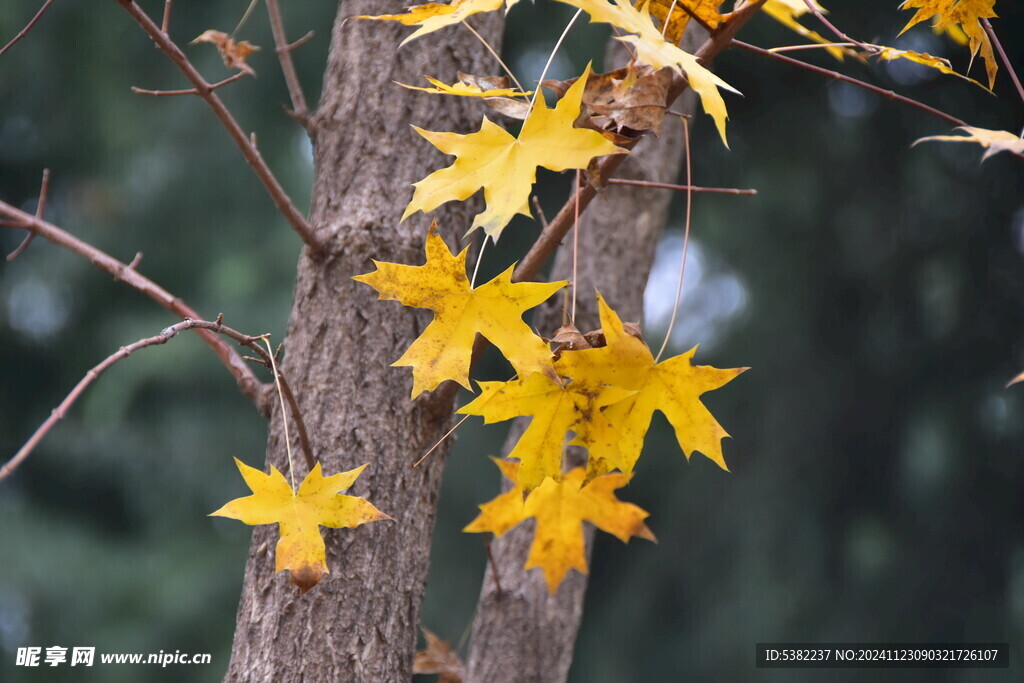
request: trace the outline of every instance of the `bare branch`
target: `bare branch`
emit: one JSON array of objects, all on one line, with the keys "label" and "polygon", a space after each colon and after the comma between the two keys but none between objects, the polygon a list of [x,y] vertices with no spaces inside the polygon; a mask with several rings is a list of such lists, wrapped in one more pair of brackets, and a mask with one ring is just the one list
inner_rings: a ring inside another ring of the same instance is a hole
[{"label": "bare branch", "polygon": [[[131,91],[136,94],[156,96],[200,95],[197,88],[174,90],[152,90],[144,89],[132,86]],[[246,71],[240,71],[232,76],[209,86],[210,91],[213,91],[238,80],[248,75]]]},{"label": "bare branch", "polygon": [[305,127],[308,122],[309,112],[305,97],[292,60],[291,53],[294,46],[288,44],[278,0],[266,0],[266,5],[274,39],[277,53],[292,103],[292,110],[289,114]]},{"label": "bare branch", "polygon": [[[11,219],[11,227],[27,230],[86,258],[97,267],[109,273],[117,280],[123,281],[181,318],[198,320],[203,318],[183,301],[133,269],[142,256],[137,255],[132,265],[126,264],[41,218],[24,212],[0,200],[0,214]],[[211,347],[235,379],[240,391],[255,404],[262,414],[268,414],[267,389],[244,362],[236,351],[214,333],[200,330],[199,334]]]},{"label": "bare branch", "polygon": [[47,0],[37,13],[19,33],[4,46],[0,50],[0,56],[7,52],[14,45],[27,35],[27,34],[34,26],[54,1],[55,0]]},{"label": "bare branch", "polygon": [[249,141],[236,120],[209,84],[173,41],[164,33],[133,0],[117,0],[194,86],[198,95],[207,103],[224,126],[267,191],[278,210],[288,221],[313,252],[318,255],[323,253],[324,243],[299,211],[271,171],[254,145]]},{"label": "bare branch", "polygon": [[887,90],[831,70],[820,67],[737,40],[732,40],[733,45],[751,52],[780,61],[863,88],[882,96],[914,107],[944,120],[957,126],[963,126],[967,125],[964,121],[920,102],[896,93],[891,90]]},{"label": "bare branch", "polygon": [[0,470],[0,481],[11,475],[56,424],[65,417],[66,413],[88,387],[105,371],[119,361],[139,350],[151,346],[165,344],[181,332],[190,329],[205,330],[207,334],[217,334],[226,336],[250,348],[260,350],[256,341],[263,338],[245,335],[222,324],[220,315],[216,322],[188,319],[170,326],[154,336],[142,339],[127,346],[122,347],[90,370],[86,374],[21,448]]},{"label": "bare branch", "polygon": [[[41,184],[39,197],[35,214],[36,218],[43,218],[48,194],[50,178],[50,169],[44,169]],[[29,246],[34,239],[35,233],[30,231],[16,249],[7,256],[7,261],[10,262],[19,257]]]}]

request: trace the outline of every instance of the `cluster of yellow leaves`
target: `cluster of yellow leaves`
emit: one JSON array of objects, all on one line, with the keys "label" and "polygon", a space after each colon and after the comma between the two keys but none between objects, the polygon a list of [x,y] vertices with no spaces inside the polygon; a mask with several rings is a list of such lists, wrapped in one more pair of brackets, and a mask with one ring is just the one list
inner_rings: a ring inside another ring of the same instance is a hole
[{"label": "cluster of yellow leaves", "polygon": [[252,495],[231,501],[210,515],[236,519],[250,525],[279,524],[280,538],[275,551],[277,573],[288,569],[291,583],[304,592],[315,586],[328,571],[326,564],[325,545],[318,527],[350,528],[389,517],[363,498],[339,494],[352,486],[366,465],[327,477],[323,476],[320,462],[315,465],[295,492],[280,472],[272,466],[270,475],[246,465],[236,458],[235,462]]},{"label": "cluster of yellow leaves", "polygon": [[[466,250],[455,256],[432,228],[426,241],[426,264],[418,266],[376,262],[376,271],[353,278],[371,286],[384,298],[435,311],[435,319],[394,365],[413,366],[413,397],[450,379],[468,387],[468,371],[475,337],[478,332],[494,343],[514,366],[519,376],[507,382],[479,382],[480,394],[458,412],[482,416],[487,424],[526,415],[533,419],[509,456],[519,462],[499,461],[499,467],[516,486],[483,506],[481,515],[466,531],[489,531],[499,535],[530,516],[538,520],[538,529],[527,567],[541,567],[553,592],[569,568],[587,571],[582,550],[582,521],[589,521],[624,540],[635,535],[653,539],[642,520],[648,515],[637,507],[618,501],[612,492],[629,482],[654,412],[660,409],[672,424],[685,455],[698,450],[725,469],[720,440],[727,435],[699,400],[699,395],[723,385],[743,371],[692,365],[694,351],[657,363],[645,343],[629,332],[616,313],[599,297],[604,346],[577,350],[562,350],[556,361],[546,342],[530,330],[520,317],[567,283],[511,283],[512,267],[482,286],[472,288],[466,276]],[[564,474],[563,453],[569,443],[586,447],[589,467]]]},{"label": "cluster of yellow leaves", "polygon": [[530,216],[529,199],[538,167],[559,171],[585,168],[594,157],[627,152],[609,141],[597,131],[577,128],[573,124],[579,114],[583,91],[590,71],[588,67],[584,74],[553,109],[549,109],[539,95],[517,138],[484,116],[479,132],[464,135],[448,132],[433,132],[414,127],[416,131],[442,152],[456,156],[456,161],[449,167],[436,171],[415,184],[415,192],[403,215],[403,220],[417,211],[429,212],[450,200],[465,200],[483,188],[487,209],[476,216],[470,230],[480,227],[496,242],[502,231],[516,214]]},{"label": "cluster of yellow leaves", "polygon": [[[527,567],[541,566],[552,592],[570,567],[585,571],[579,522],[585,519],[625,540],[649,532],[639,523],[647,514],[638,508],[612,501],[611,491],[625,485],[633,471],[654,413],[660,409],[672,425],[685,456],[697,450],[726,470],[720,440],[728,435],[699,400],[699,395],[724,385],[745,369],[723,370],[691,363],[696,349],[657,364],[646,343],[628,332],[617,314],[599,297],[600,314],[606,346],[563,352],[554,367],[565,382],[557,383],[538,375],[501,382],[480,382],[481,394],[458,412],[484,417],[486,424],[528,415],[533,419],[509,455],[520,463],[498,463],[504,473],[516,487],[482,506],[482,514],[466,531],[490,531],[498,535],[530,516],[538,517],[538,531]],[[570,433],[575,437],[568,443],[586,447],[589,456],[587,470],[577,469],[563,475],[563,451]],[[591,493],[607,501],[605,512],[598,516]]]},{"label": "cluster of yellow leaves", "polygon": [[956,36],[955,29],[959,28],[966,35],[973,60],[980,52],[985,62],[990,88],[994,86],[998,66],[990,38],[981,24],[981,20],[996,17],[994,6],[995,0],[907,0],[901,5],[901,9],[914,9],[918,10],[904,28],[902,32],[923,21],[935,18],[934,27],[938,30],[945,30]]}]

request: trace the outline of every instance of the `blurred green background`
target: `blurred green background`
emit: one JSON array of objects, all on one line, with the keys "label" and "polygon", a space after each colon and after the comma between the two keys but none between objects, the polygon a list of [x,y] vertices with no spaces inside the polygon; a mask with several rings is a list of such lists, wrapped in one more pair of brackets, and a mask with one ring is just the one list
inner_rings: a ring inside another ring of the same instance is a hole
[{"label": "blurred green background", "polygon": [[[754,368],[705,401],[733,437],[725,446],[730,475],[699,455],[687,464],[662,417],[656,418],[634,481],[622,497],[647,508],[659,545],[598,537],[572,681],[767,680],[1019,681],[1024,630],[1024,388],[1003,386],[1024,364],[1024,164],[1005,154],[981,164],[979,147],[910,143],[922,136],[949,132],[940,120],[856,88],[733,50],[715,66],[745,97],[728,96],[730,152],[701,115],[695,139],[695,183],[759,189],[757,198],[697,195],[685,301],[671,347],[678,353],[701,341],[700,363]],[[96,383],[17,474],[0,485],[0,680],[108,680],[113,672],[134,680],[218,680],[226,668],[250,528],[205,515],[245,491],[231,458],[262,464],[266,426],[202,343],[186,336],[120,363]],[[299,244],[210,112],[195,98],[150,98],[130,93],[129,86],[164,89],[188,86],[116,3],[57,2],[28,37],[0,59],[0,199],[33,210],[43,167],[54,170],[47,218],[125,261],[143,251],[142,271],[204,313],[251,333],[284,334]],[[0,458],[10,457],[87,369],[120,346],[157,332],[174,320],[162,309],[73,255],[39,239],[20,259],[0,266]],[[457,644],[471,621],[485,559],[481,538],[459,532],[498,487],[488,455],[497,454],[505,430],[468,421],[446,471],[423,624]],[[1010,641],[1011,670],[758,671],[752,668],[755,642],[784,641]],[[257,130],[263,154],[301,208],[308,203],[311,169],[308,141],[281,109],[287,97],[262,6],[239,35],[265,48],[250,60],[259,75],[221,91],[245,130]],[[909,65],[836,64],[823,55],[802,52],[800,57],[925,101],[979,126],[1015,130],[1024,124],[1024,109],[1001,71],[995,98],[977,87]],[[212,652],[211,666],[33,670],[14,667],[16,648],[27,645],[91,645],[101,652]],[[921,27],[895,38],[910,15],[888,0],[834,8],[837,23],[858,37],[948,56],[963,70],[967,51]],[[507,60],[525,83],[534,81],[572,9],[543,0],[511,11],[506,38]],[[285,6],[290,36],[316,30],[316,38],[294,54],[308,95],[315,103],[336,4],[322,0]],[[680,196],[648,290],[647,337],[660,340],[668,318],[680,245],[681,201]],[[182,44],[209,27],[230,31],[248,3],[178,1],[171,33]],[[604,26],[577,26],[553,65],[553,77],[570,77],[603,53]],[[999,1],[996,26],[1016,64],[1024,63],[1024,8]],[[483,271],[497,272],[519,256],[536,228],[523,224],[487,256]],[[41,2],[6,0],[0,4],[0,44],[20,30]],[[741,37],[764,47],[798,43],[800,39],[760,16]],[[186,48],[211,81],[229,75],[210,45]],[[553,210],[565,196],[565,179],[549,174],[540,187],[545,205]],[[0,247],[10,253],[23,233],[2,229]],[[143,6],[157,17],[164,3],[150,0]]]}]

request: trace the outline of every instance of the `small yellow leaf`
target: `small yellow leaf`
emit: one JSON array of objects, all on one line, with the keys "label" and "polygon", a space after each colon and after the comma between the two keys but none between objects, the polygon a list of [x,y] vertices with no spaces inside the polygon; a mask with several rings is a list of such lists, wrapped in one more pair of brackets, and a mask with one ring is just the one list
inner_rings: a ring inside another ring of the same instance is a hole
[{"label": "small yellow leaf", "polygon": [[956,76],[984,88],[982,84],[953,70],[949,61],[943,58],[934,56],[929,54],[877,45],[871,46],[878,49],[877,55],[881,60],[891,61],[897,59],[907,60],[936,70],[944,74]]},{"label": "small yellow leaf", "polygon": [[448,85],[436,79],[427,76],[423,77],[435,87],[430,88],[413,86],[402,83],[396,83],[406,89],[422,91],[433,94],[442,94],[469,97],[524,97],[534,94],[531,92],[521,92],[512,88],[491,89],[485,90],[476,85],[467,84],[462,82],[458,82],[452,85]]},{"label": "small yellow leaf", "polygon": [[403,215],[403,220],[417,211],[429,212],[450,200],[465,200],[483,188],[487,209],[476,216],[470,230],[480,227],[495,241],[516,213],[530,216],[529,199],[539,166],[558,172],[569,169],[585,169],[593,158],[605,155],[627,153],[593,130],[575,128],[573,124],[579,114],[583,92],[590,69],[589,64],[586,72],[556,105],[554,109],[549,109],[540,96],[517,139],[485,117],[478,132],[465,135],[455,133],[427,131],[413,126],[416,131],[442,152],[456,156],[456,161],[449,167],[436,171],[415,184],[415,192]]},{"label": "small yellow leaf", "polygon": [[318,527],[349,528],[388,517],[363,498],[338,494],[351,487],[365,466],[327,477],[322,476],[321,464],[317,463],[301,484],[296,494],[280,472],[272,466],[270,475],[246,465],[236,458],[235,462],[252,495],[231,501],[210,515],[236,519],[250,525],[279,524],[280,538],[276,550],[276,572],[289,570],[291,583],[299,587],[301,592],[306,592],[320,581],[323,574],[329,573],[326,563],[325,545]]},{"label": "small yellow leaf", "polygon": [[[498,10],[506,0],[455,0],[450,4],[431,3],[407,7],[408,13],[372,16],[368,15],[357,16],[356,19],[371,19],[400,22],[404,25],[419,27],[416,31],[403,40],[400,46],[424,35],[461,22],[473,14]],[[517,0],[511,0],[508,4],[509,9]]]},{"label": "small yellow leaf", "polygon": [[193,44],[204,42],[215,44],[226,66],[230,68],[235,68],[255,76],[254,70],[246,62],[247,56],[260,49],[247,41],[237,42],[226,33],[214,30],[207,30],[192,41]]},{"label": "small yellow leaf", "polygon": [[550,348],[520,319],[523,313],[541,303],[568,283],[562,281],[551,283],[512,283],[513,266],[490,281],[473,289],[466,274],[466,259],[468,248],[455,256],[432,227],[425,244],[426,262],[422,267],[373,261],[378,270],[352,278],[377,289],[380,300],[396,300],[407,306],[432,309],[435,318],[394,365],[413,367],[413,399],[424,391],[432,391],[444,380],[453,380],[470,389],[468,373],[476,334],[480,333],[498,348],[523,378],[537,374],[556,379]]},{"label": "small yellow leaf", "polygon": [[998,153],[1006,151],[1019,155],[1024,155],[1024,140],[1012,132],[979,128],[966,126],[956,128],[966,134],[961,136],[950,135],[946,136],[933,136],[922,138],[916,141],[914,145],[927,141],[968,142],[976,143],[986,148],[982,161]]}]

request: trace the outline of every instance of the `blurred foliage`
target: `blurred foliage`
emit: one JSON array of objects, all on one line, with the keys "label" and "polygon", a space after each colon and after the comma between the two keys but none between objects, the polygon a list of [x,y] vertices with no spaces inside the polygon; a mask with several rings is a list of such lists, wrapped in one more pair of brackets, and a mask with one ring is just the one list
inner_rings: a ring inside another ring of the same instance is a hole
[{"label": "blurred foliage", "polygon": [[[697,359],[723,367],[748,364],[754,369],[707,401],[734,438],[725,445],[730,475],[698,456],[686,464],[665,422],[657,417],[638,476],[622,497],[649,509],[658,546],[599,538],[572,680],[749,680],[757,641],[1010,641],[1015,668],[1024,627],[1024,389],[1002,386],[1024,367],[1024,167],[1006,154],[979,165],[980,150],[964,145],[908,145],[919,137],[948,131],[941,121],[867,92],[740,51],[722,55],[715,68],[745,96],[729,98],[731,152],[724,149],[702,115],[694,144],[696,183],[759,189],[756,199],[697,195],[694,210],[696,273],[684,301],[676,351],[708,338]],[[218,680],[226,667],[250,529],[205,515],[244,490],[230,457],[262,463],[265,425],[204,346],[191,336],[121,362],[92,388],[14,478],[0,485],[0,680],[25,680],[48,672],[12,667],[18,645],[93,645],[104,652],[212,651],[214,665],[187,670],[188,680]],[[54,169],[48,218],[124,261],[143,251],[142,271],[211,317],[222,311],[230,325],[251,333],[284,334],[299,244],[210,112],[197,99],[132,96],[128,87],[187,88],[182,78],[115,3],[56,3],[30,35],[0,60],[0,198],[33,209],[42,167]],[[0,264],[0,458],[12,454],[87,369],[121,345],[155,333],[173,320],[164,311],[74,256],[39,240],[17,262]],[[471,620],[485,559],[480,539],[459,532],[499,484],[486,455],[498,453],[503,433],[469,421],[462,429],[444,484],[423,624],[456,643]],[[250,60],[259,75],[221,91],[246,130],[257,130],[262,152],[300,206],[307,202],[311,170],[308,142],[279,106],[287,101],[262,7],[239,35],[265,48]],[[800,57],[910,95],[983,127],[1019,129],[1024,111],[1003,73],[995,96],[911,65],[837,65],[821,54]],[[965,51],[921,27],[895,39],[907,18],[891,0],[835,9],[834,19],[851,34],[945,56],[964,69]],[[535,78],[572,9],[543,3],[518,7],[509,15],[505,54],[526,84]],[[335,5],[324,1],[286,6],[290,35],[316,30],[314,41],[294,53],[310,100],[316,101]],[[232,30],[247,2],[175,2],[172,35],[183,43],[208,28]],[[570,76],[603,51],[606,29],[583,24],[572,31],[551,76]],[[932,681],[1015,680],[1011,671],[872,670],[870,680]],[[1024,8],[1000,1],[996,26],[1016,64],[1024,63]],[[519,256],[535,230],[516,223],[482,269],[494,273]],[[0,43],[16,33],[38,8],[37,0],[7,0],[0,5]],[[762,46],[793,44],[796,38],[761,17],[741,37]],[[209,45],[186,48],[210,80],[229,75]],[[135,680],[181,680],[182,668],[137,667],[128,674]],[[564,196],[565,178],[543,176],[542,199],[552,212]],[[655,272],[652,305],[672,289],[675,258]],[[819,672],[765,671],[763,680],[821,680]],[[865,680],[864,672],[832,670],[828,680]],[[3,229],[0,247],[9,253],[22,234]],[[75,680],[107,680],[109,671],[97,665]],[[666,322],[660,313],[647,321],[655,339]],[[157,17],[164,3],[150,0],[143,5]],[[679,246],[670,232],[665,253]]]}]

